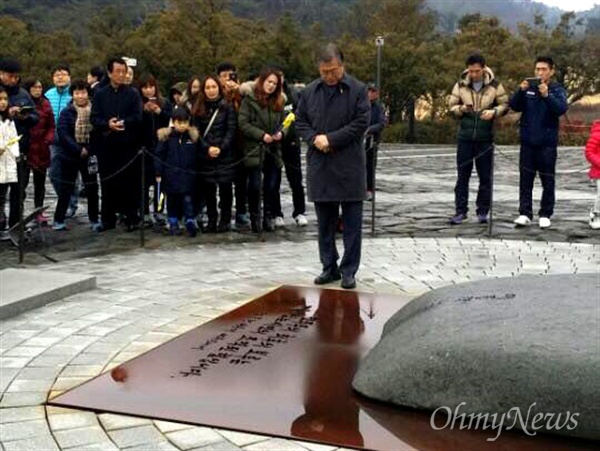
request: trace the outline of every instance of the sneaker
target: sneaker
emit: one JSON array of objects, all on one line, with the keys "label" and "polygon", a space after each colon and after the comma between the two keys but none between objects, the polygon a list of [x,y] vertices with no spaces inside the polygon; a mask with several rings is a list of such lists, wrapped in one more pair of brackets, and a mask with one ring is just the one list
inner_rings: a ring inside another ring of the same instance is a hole
[{"label": "sneaker", "polygon": [[66,218],[73,218],[75,215],[77,211],[78,207],[69,207],[67,210],[66,214]]},{"label": "sneaker", "polygon": [[540,217],[539,222],[539,226],[541,229],[545,229],[550,227],[551,226],[551,222],[549,218],[545,217]]},{"label": "sneaker", "polygon": [[284,217],[278,216],[274,218],[274,227],[277,228],[281,228],[285,227]]},{"label": "sneaker", "polygon": [[460,225],[464,221],[467,219],[467,215],[463,213],[457,213],[456,215],[451,218],[450,217],[449,224],[452,225]]},{"label": "sneaker", "polygon": [[63,223],[55,222],[52,227],[54,231],[68,231],[68,229],[65,223]]},{"label": "sneaker", "polygon": [[308,225],[308,221],[305,215],[301,214],[300,214],[295,217],[295,221],[298,227],[304,227]]},{"label": "sneaker", "polygon": [[97,221],[99,222],[95,222],[91,223],[90,228],[92,231],[97,232],[102,232],[104,229],[101,222]]},{"label": "sneaker", "polygon": [[599,230],[600,228],[600,215],[596,215],[594,218],[590,219],[589,224],[592,230]]},{"label": "sneaker", "polygon": [[1,231],[0,232],[0,241],[5,241],[10,240],[10,236],[8,232],[9,231],[3,230]]},{"label": "sneaker", "polygon": [[168,227],[169,235],[173,236],[178,235],[180,234],[179,225],[179,221],[175,218],[168,218]]},{"label": "sneaker", "polygon": [[271,232],[274,231],[274,221],[273,219],[269,217],[264,217],[266,218],[263,218],[262,226],[263,230],[267,232]]},{"label": "sneaker", "polygon": [[186,229],[190,237],[196,237],[197,233],[196,223],[193,219],[190,219],[186,220]]},{"label": "sneaker", "polygon": [[35,221],[36,221],[38,225],[43,225],[41,226],[48,225],[49,219],[43,212],[36,215]]},{"label": "sneaker", "polygon": [[373,199],[373,192],[368,190],[366,193],[366,201],[372,201]]},{"label": "sneaker", "polygon": [[479,225],[480,224],[487,224],[489,220],[488,219],[488,215],[486,214],[478,214],[477,216]]},{"label": "sneaker", "polygon": [[248,214],[236,214],[235,223],[236,227],[246,227],[250,225],[250,218]]},{"label": "sneaker", "polygon": [[521,227],[529,226],[531,223],[531,219],[528,217],[524,215],[520,215],[518,218],[513,221],[516,226]]}]

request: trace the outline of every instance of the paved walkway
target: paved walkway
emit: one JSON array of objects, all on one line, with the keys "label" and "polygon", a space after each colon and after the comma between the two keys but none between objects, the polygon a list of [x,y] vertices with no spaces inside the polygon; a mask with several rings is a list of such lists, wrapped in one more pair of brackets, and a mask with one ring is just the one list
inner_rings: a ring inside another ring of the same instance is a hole
[{"label": "paved walkway", "polygon": [[[177,249],[149,249],[42,265],[40,269],[86,273],[98,276],[98,289],[51,304],[1,323],[0,348],[0,438],[2,450],[186,450],[333,450],[333,447],[159,421],[41,406],[49,395],[57,394],[236,307],[268,289],[284,283],[310,284],[319,268],[315,241],[286,241],[229,245],[195,244]],[[389,238],[365,239],[363,266],[358,276],[359,290],[416,295],[444,285],[488,278],[536,274],[599,272],[600,246],[580,243],[454,238]]]},{"label": "paved walkway", "polygon": [[[460,226],[449,226],[448,219],[454,212],[454,186],[456,178],[455,147],[441,146],[412,146],[395,144],[382,146],[379,160],[376,211],[376,234],[380,237],[445,237],[488,238],[488,228],[477,223],[472,219]],[[496,152],[493,238],[514,240],[529,240],[559,242],[600,243],[600,231],[592,231],[587,224],[589,212],[595,197],[595,189],[587,178],[587,165],[581,148],[560,148],[557,169],[557,204],[552,229],[540,230],[536,221],[531,228],[516,229],[512,222],[518,211],[518,147],[501,145]],[[71,232],[54,232],[48,227],[36,232],[34,241],[27,246],[26,263],[37,264],[133,250],[140,246],[140,234],[115,231],[98,234],[90,232],[86,215],[85,200],[82,200],[77,217],[69,222]],[[181,237],[174,238],[147,231],[146,246],[150,249],[166,249],[198,244],[219,243],[256,243],[256,236],[248,231],[214,235],[200,235],[192,240]],[[316,240],[315,217],[312,204],[307,203],[310,226],[301,229],[292,224],[290,216],[292,209],[289,188],[284,176],[282,199],[288,227],[265,236],[268,242]],[[15,247],[6,242],[0,242],[0,268],[18,265],[18,254]],[[477,178],[474,171],[471,181],[470,209],[474,216]],[[365,233],[371,233],[371,203],[365,202]],[[541,191],[538,179],[534,191],[534,212],[538,210]],[[48,184],[47,195],[51,214],[54,207],[53,188]],[[26,211],[32,210],[32,195],[28,195]]]}]

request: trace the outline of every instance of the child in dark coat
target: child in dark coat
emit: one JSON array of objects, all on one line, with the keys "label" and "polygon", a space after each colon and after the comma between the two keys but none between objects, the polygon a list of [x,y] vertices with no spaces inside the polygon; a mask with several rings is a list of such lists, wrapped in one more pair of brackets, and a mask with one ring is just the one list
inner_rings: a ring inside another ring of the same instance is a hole
[{"label": "child in dark coat", "polygon": [[172,113],[172,127],[163,128],[158,131],[159,142],[156,152],[156,182],[162,184],[162,190],[167,196],[167,206],[170,235],[175,235],[179,230],[179,221],[183,216],[188,234],[192,237],[196,236],[197,228],[196,228],[193,198],[197,185],[197,170],[200,158],[201,142],[198,130],[190,125],[190,112],[184,107],[178,107]]}]

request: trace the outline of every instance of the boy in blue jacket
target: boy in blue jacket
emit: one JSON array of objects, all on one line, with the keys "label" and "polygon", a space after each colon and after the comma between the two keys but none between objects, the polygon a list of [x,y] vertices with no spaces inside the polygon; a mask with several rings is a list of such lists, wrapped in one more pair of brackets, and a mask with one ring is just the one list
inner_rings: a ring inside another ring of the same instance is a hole
[{"label": "boy in blue jacket", "polygon": [[530,225],[533,215],[532,191],[536,173],[539,174],[543,189],[539,214],[539,228],[548,228],[551,224],[550,219],[553,213],[555,201],[555,170],[557,155],[559,124],[559,118],[568,110],[567,95],[565,89],[559,83],[550,81],[555,72],[553,59],[544,55],[536,59],[535,66],[535,78],[529,78],[522,81],[518,91],[510,98],[510,106],[514,111],[522,113],[520,124],[521,147],[520,152],[520,175],[519,216],[514,222],[518,228]]},{"label": "boy in blue jacket", "polygon": [[184,216],[186,229],[191,237],[195,237],[197,232],[193,199],[197,185],[197,171],[200,155],[200,147],[201,140],[197,128],[190,126],[190,112],[184,107],[177,107],[172,114],[172,127],[163,128],[158,131],[159,142],[156,152],[155,168],[156,172],[156,182],[162,184],[162,190],[167,196],[167,204],[169,231],[172,236],[179,232],[179,220]]}]

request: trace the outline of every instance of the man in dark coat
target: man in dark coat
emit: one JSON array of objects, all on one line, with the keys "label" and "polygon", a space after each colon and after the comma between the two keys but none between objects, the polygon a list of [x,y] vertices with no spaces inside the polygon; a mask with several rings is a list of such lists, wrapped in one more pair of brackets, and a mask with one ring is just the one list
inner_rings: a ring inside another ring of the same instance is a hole
[{"label": "man in dark coat", "polygon": [[[6,89],[9,97],[9,116],[14,120],[17,132],[21,137],[19,144],[20,156],[17,167],[18,175],[18,183],[10,185],[9,203],[10,209],[8,226],[11,227],[17,223],[20,219],[22,205],[20,201],[19,189],[24,200],[25,195],[25,183],[26,174],[29,170],[27,166],[26,159],[30,146],[30,129],[38,123],[39,117],[32,99],[29,94],[24,89],[20,87],[20,78],[21,66],[18,61],[10,58],[4,58],[0,60],[0,85]],[[1,205],[1,211],[4,211],[5,199],[0,199]]]},{"label": "man in dark coat", "polygon": [[94,96],[91,115],[91,121],[97,135],[97,149],[102,191],[101,215],[104,230],[114,229],[116,224],[116,213],[122,213],[128,231],[133,230],[139,223],[139,215],[141,192],[141,169],[140,160],[137,156],[140,144],[140,127],[142,119],[142,101],[139,93],[134,87],[124,85],[128,67],[122,58],[112,58],[107,64],[109,84],[99,89]]},{"label": "man in dark coat", "polygon": [[[366,191],[365,155],[363,147],[363,137],[370,123],[370,106],[365,85],[344,72],[343,54],[334,44],[328,44],[321,53],[318,61],[321,78],[314,81],[301,93],[297,114],[296,129],[302,139],[308,144],[307,163],[308,198],[315,203],[318,224],[319,250],[323,271],[313,282],[319,285],[342,279],[341,287],[348,289],[356,287],[355,274],[360,266],[363,204]],[[339,267],[337,262],[339,257],[334,241],[340,206],[342,211],[344,254]]]},{"label": "man in dark coat", "polygon": [[367,173],[367,200],[371,201],[373,196],[375,173],[377,162],[378,145],[379,145],[381,134],[385,127],[386,123],[385,113],[383,107],[379,101],[379,89],[377,85],[373,83],[369,83],[368,88],[368,94],[371,107],[371,115],[370,124],[365,135],[365,148],[367,163],[366,169]]},{"label": "man in dark coat", "polygon": [[539,214],[539,226],[543,229],[550,227],[551,223],[550,219],[554,211],[555,197],[555,174],[559,128],[559,119],[568,109],[567,95],[564,87],[560,84],[551,80],[554,74],[554,63],[551,57],[540,56],[535,61],[535,78],[524,79],[521,83],[519,89],[510,99],[510,106],[514,111],[522,113],[520,121],[520,135],[521,139],[520,156],[520,173],[519,216],[514,222],[518,228],[530,225],[533,215],[532,192],[536,173],[539,173],[543,189]]}]

